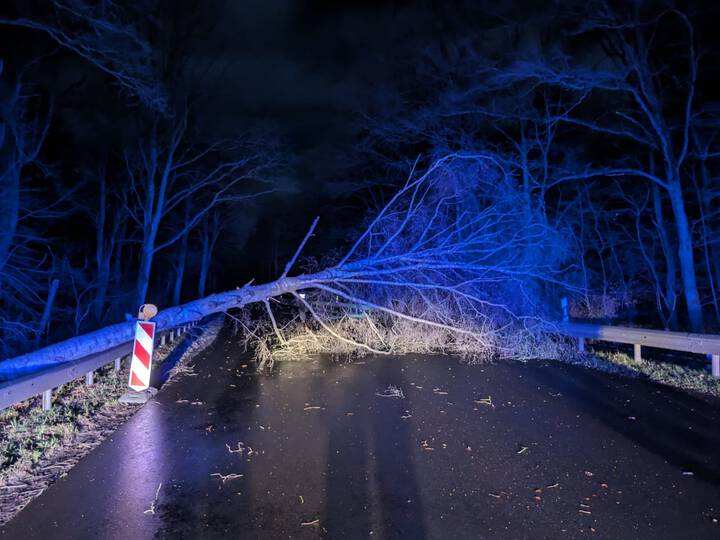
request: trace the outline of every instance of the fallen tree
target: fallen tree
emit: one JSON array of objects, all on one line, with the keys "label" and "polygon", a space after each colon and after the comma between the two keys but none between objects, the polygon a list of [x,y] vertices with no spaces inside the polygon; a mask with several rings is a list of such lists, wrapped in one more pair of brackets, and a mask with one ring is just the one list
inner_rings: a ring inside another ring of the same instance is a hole
[{"label": "fallen tree", "polygon": [[[334,303],[361,306],[387,316],[474,339],[480,348],[496,346],[498,333],[516,323],[522,328],[547,318],[545,295],[559,287],[564,288],[562,263],[566,252],[562,236],[537,215],[528,214],[514,180],[490,154],[461,155],[453,153],[433,163],[423,175],[416,175],[414,168],[405,184],[392,196],[387,204],[367,223],[347,253],[318,271],[289,276],[318,223],[317,217],[278,280],[260,285],[248,284],[236,290],[215,294],[177,307],[162,310],[155,318],[159,331],[198,320],[212,314],[256,304],[263,305],[278,342],[285,342],[268,300],[287,295],[319,325],[337,339],[372,352],[388,352],[385,348],[334,332],[327,320],[327,311],[313,306]],[[8,379],[92,354],[131,340],[134,322],[122,322],[0,363],[0,378]],[[457,174],[471,178],[472,206],[467,207],[468,193],[455,190]]]}]

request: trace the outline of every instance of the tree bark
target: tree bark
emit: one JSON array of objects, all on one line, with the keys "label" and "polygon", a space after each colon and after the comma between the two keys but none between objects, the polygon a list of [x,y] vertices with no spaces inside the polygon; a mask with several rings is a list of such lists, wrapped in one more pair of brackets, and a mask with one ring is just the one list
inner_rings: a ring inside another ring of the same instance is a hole
[{"label": "tree bark", "polygon": [[[316,279],[328,279],[331,275],[330,271],[323,271],[316,274],[282,278],[273,282],[261,285],[244,287],[238,290],[216,294],[176,307],[160,311],[154,319],[157,325],[157,331],[197,321],[209,315],[244,306],[251,303],[263,301],[268,298],[295,291],[311,286],[310,282]],[[52,345],[43,349],[0,362],[0,380],[13,378],[31,373],[117,346],[133,339],[134,321],[128,321],[106,327],[102,329]]]},{"label": "tree bark", "polygon": [[212,260],[212,256],[214,248],[220,233],[220,221],[218,211],[214,211],[211,216],[206,216],[203,222],[203,227],[201,236],[202,246],[202,253],[198,283],[198,297],[204,297],[207,284],[207,280]]},{"label": "tree bark", "polygon": [[44,310],[37,330],[35,342],[39,344],[43,334],[47,331],[51,318],[52,309],[57,291],[59,286],[59,279],[53,279],[50,286]]},{"label": "tree bark", "polygon": [[[653,184],[653,205],[658,235],[660,239],[666,264],[664,302],[668,311],[667,315],[667,319],[672,330],[678,330],[677,309],[677,268],[675,255],[665,222],[662,206],[662,199],[661,194],[657,186]],[[661,312],[661,317],[665,318]]]},{"label": "tree bark", "polygon": [[175,268],[176,272],[172,298],[172,305],[179,305],[180,303],[182,291],[182,286],[184,277],[186,262],[188,240],[186,234],[181,241],[177,264]]},{"label": "tree bark", "polygon": [[106,251],[106,245],[105,232],[107,217],[107,184],[104,169],[100,169],[99,184],[100,194],[98,212],[98,217],[96,225],[96,253],[97,291],[95,299],[93,312],[96,320],[101,320],[107,294],[110,268],[109,269],[110,259],[109,255]]},{"label": "tree bark", "polygon": [[692,332],[698,333],[703,331],[703,317],[702,308],[698,291],[693,250],[692,236],[681,187],[679,181],[675,180],[669,184],[669,193],[675,219],[678,242],[678,256],[690,328]]},{"label": "tree bark", "polygon": [[13,163],[4,163],[2,148],[0,148],[0,167],[3,171],[0,174],[0,275],[1,275],[12,245],[17,227],[19,215],[19,196],[20,192],[19,185],[19,172],[15,167]]},{"label": "tree bark", "polygon": [[[0,277],[6,263],[14,238],[18,223],[20,207],[20,165],[17,154],[17,141],[13,140],[12,131],[8,126],[15,121],[13,104],[7,101],[0,110]],[[5,83],[0,79],[0,99],[14,100],[18,91],[18,86]],[[0,68],[0,76],[3,72]]]},{"label": "tree bark", "polygon": [[203,238],[202,253],[198,279],[198,296],[200,297],[204,296],[209,268],[210,260],[210,249],[208,244],[205,238]]},{"label": "tree bark", "polygon": [[137,280],[134,304],[130,309],[137,310],[139,306],[145,303],[147,293],[154,254],[154,242],[146,240],[142,247],[141,257]]}]

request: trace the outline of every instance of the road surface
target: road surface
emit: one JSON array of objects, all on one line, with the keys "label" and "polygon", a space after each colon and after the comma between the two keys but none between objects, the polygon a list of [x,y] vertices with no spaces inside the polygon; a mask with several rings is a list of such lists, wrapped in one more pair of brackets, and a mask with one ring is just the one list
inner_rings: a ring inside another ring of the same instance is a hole
[{"label": "road surface", "polygon": [[[508,362],[473,367],[443,357],[369,358],[348,365],[324,360],[281,364],[272,376],[254,375],[237,343],[227,336],[191,363],[199,375],[186,377],[167,387],[112,436],[0,530],[0,539],[102,538],[107,539],[182,538],[573,538],[720,538],[720,403],[649,383],[550,362],[526,363]],[[392,397],[392,386],[401,390],[405,397]]]}]

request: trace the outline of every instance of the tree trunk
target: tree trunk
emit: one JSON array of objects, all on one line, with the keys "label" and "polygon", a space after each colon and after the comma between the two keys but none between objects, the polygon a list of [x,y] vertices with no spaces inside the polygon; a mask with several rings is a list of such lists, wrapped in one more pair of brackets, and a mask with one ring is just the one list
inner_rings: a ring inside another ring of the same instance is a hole
[{"label": "tree trunk", "polygon": [[99,182],[100,195],[98,211],[98,219],[96,225],[96,253],[97,291],[94,304],[93,312],[96,320],[101,320],[102,315],[106,299],[109,277],[109,257],[106,252],[105,231],[107,212],[107,186],[104,169],[100,169]]},{"label": "tree trunk", "polygon": [[122,242],[121,240],[127,237],[128,221],[122,221],[118,226],[115,233],[115,247],[109,255],[109,267],[111,270],[111,277],[114,282],[124,282],[126,275],[124,270],[127,266],[124,258],[127,250],[125,249],[126,243]]},{"label": "tree trunk", "polygon": [[[167,178],[167,170],[161,182],[156,200],[154,185],[154,173],[148,175],[148,191],[145,212],[145,221],[140,263],[136,285],[135,305],[130,308],[136,310],[145,303],[155,251],[155,247],[163,211]],[[157,158],[153,156],[152,163],[156,162]]]},{"label": "tree trunk", "polygon": [[[153,320],[157,325],[157,331],[199,320],[209,315],[244,306],[251,303],[264,301],[268,298],[295,291],[310,286],[313,279],[328,278],[333,274],[329,271],[324,271],[316,274],[285,278],[266,284],[254,286],[247,286],[237,290],[212,295],[183,305],[160,311]],[[83,357],[96,352],[108,349],[129,341],[133,338],[134,322],[128,321],[106,327],[84,335],[75,337],[33,352],[0,362],[0,380],[9,379]]]},{"label": "tree trunk", "polygon": [[214,211],[210,216],[206,216],[203,222],[203,227],[201,236],[202,246],[202,255],[198,285],[198,297],[204,297],[206,288],[208,276],[212,260],[213,251],[221,230],[220,215],[219,211]]},{"label": "tree trunk", "polygon": [[[718,292],[720,292],[720,248],[713,246],[711,249],[712,259],[712,263],[713,271],[715,279],[715,284],[717,288]],[[718,326],[720,326],[720,316],[718,316]]]},{"label": "tree trunk", "polygon": [[702,308],[698,291],[694,260],[692,237],[681,186],[678,180],[672,180],[669,186],[669,193],[675,219],[678,243],[678,257],[680,264],[681,275],[684,291],[684,297],[686,301],[690,330],[698,333],[703,331],[703,317]]},{"label": "tree trunk", "polygon": [[710,244],[713,238],[712,225],[708,224],[707,216],[712,215],[713,207],[713,193],[706,162],[702,161],[700,166],[702,179],[702,185],[698,187],[696,182],[697,193],[700,210],[700,220],[703,250],[703,256],[707,278],[707,283],[710,290],[710,294],[714,310],[716,324],[720,326],[720,301],[718,297],[720,284],[717,278],[717,268],[713,269],[713,250]]},{"label": "tree trunk", "polygon": [[[672,330],[678,330],[677,309],[677,268],[675,255],[665,222],[662,206],[662,199],[661,194],[657,186],[653,184],[653,202],[656,226],[665,258],[666,273],[665,274],[665,292],[664,290],[665,305],[667,309],[667,319]],[[663,319],[665,314],[660,314]]]},{"label": "tree trunk", "polygon": [[178,255],[178,261],[176,267],[176,272],[175,281],[172,298],[172,305],[179,305],[181,297],[183,280],[186,263],[187,247],[188,242],[187,235],[185,235],[182,240],[180,246],[180,251]]},{"label": "tree trunk", "polygon": [[[10,92],[10,85],[0,79],[0,97],[3,101],[3,106],[0,110],[0,277],[2,276],[2,272],[13,241],[19,215],[19,174],[15,144],[11,140],[13,131],[9,128],[9,124],[13,119],[13,108],[11,103],[4,103],[9,99],[4,95]],[[0,62],[0,76],[2,76],[2,66]],[[2,289],[0,286],[0,298]]]},{"label": "tree trunk", "polygon": [[2,148],[0,148],[0,194],[0,276],[1,276],[13,243],[19,216],[20,191],[19,172],[15,167],[15,163],[4,163]]},{"label": "tree trunk", "polygon": [[97,288],[97,292],[94,304],[93,313],[96,320],[102,321],[107,297],[107,293],[109,286],[109,260],[104,260],[101,266],[98,270],[97,277],[98,284]]},{"label": "tree trunk", "polygon": [[35,339],[36,345],[39,344],[43,334],[47,331],[51,318],[52,309],[57,291],[59,286],[59,279],[53,279],[50,286],[47,298],[42,316],[36,332],[36,337]]},{"label": "tree trunk", "polygon": [[202,298],[205,294],[206,285],[210,262],[210,247],[206,237],[203,235],[202,258],[201,256],[200,270],[198,280],[198,296]]},{"label": "tree trunk", "polygon": [[141,257],[137,280],[134,306],[130,306],[131,309],[136,310],[140,307],[139,306],[145,303],[150,277],[154,253],[153,245],[150,241],[146,240],[142,247]]}]

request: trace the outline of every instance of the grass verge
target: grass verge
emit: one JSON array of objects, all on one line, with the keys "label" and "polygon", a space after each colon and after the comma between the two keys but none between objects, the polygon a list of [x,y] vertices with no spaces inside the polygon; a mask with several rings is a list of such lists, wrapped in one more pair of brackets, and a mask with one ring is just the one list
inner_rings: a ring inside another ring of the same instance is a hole
[{"label": "grass verge", "polygon": [[720,379],[715,378],[709,373],[700,369],[657,360],[636,359],[629,355],[621,352],[600,350],[593,352],[601,361],[619,369],[650,380],[654,382],[684,390],[720,397]]}]

